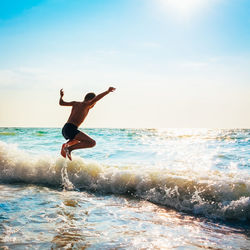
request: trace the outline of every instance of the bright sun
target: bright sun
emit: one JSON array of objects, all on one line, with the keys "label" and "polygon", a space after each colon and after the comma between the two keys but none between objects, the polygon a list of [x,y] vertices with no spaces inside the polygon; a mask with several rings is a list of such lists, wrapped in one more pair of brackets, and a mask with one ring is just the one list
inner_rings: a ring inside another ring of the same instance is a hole
[{"label": "bright sun", "polygon": [[208,1],[206,0],[159,0],[159,1],[164,8],[169,11],[174,12],[179,15],[183,17],[190,17],[196,12],[200,10]]}]

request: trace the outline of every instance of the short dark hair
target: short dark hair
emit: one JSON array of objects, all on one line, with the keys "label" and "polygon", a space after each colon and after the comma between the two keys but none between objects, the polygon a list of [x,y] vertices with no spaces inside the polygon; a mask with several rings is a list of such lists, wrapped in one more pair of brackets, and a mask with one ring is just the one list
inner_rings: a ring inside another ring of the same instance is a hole
[{"label": "short dark hair", "polygon": [[91,93],[93,92],[86,94],[85,98],[83,99],[86,101],[93,100],[91,99],[95,98],[96,94],[95,96],[95,93]]}]

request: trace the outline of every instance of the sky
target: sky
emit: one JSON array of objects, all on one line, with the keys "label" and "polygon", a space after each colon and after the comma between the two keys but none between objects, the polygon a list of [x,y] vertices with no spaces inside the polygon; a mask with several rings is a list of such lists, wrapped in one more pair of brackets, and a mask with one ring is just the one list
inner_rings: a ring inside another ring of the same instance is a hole
[{"label": "sky", "polygon": [[91,92],[98,94],[107,90],[109,86],[116,87],[116,91],[106,96],[91,110],[82,127],[156,128],[250,128],[250,0],[70,0],[0,0],[0,127],[62,127],[67,120],[70,113],[70,107],[58,106],[59,90],[63,87],[65,94],[64,101],[82,101],[86,93]]}]

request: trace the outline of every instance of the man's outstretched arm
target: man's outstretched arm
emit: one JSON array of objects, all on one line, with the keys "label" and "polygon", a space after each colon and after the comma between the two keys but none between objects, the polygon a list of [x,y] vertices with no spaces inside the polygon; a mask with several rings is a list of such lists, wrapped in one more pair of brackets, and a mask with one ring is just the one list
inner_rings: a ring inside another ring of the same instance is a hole
[{"label": "man's outstretched arm", "polygon": [[110,88],[106,91],[98,95],[90,101],[90,104],[93,105],[94,104],[105,96],[111,92],[112,92],[116,89],[112,87],[108,87]]},{"label": "man's outstretched arm", "polygon": [[71,106],[76,102],[72,101],[74,102],[65,102],[63,99],[64,93],[62,88],[60,91],[60,96],[59,105],[64,106]]}]

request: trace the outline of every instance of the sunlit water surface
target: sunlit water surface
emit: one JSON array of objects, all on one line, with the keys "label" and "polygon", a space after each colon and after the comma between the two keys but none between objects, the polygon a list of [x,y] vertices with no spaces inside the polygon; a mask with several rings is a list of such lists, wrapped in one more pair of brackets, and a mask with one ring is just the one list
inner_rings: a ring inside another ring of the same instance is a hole
[{"label": "sunlit water surface", "polygon": [[95,148],[73,152],[73,162],[66,161],[59,156],[60,146],[64,142],[59,129],[47,128],[0,128],[0,248],[21,249],[77,248],[98,249],[169,249],[173,248],[186,249],[208,248],[213,249],[249,249],[250,243],[249,232],[250,210],[250,130],[237,129],[233,130],[179,129],[158,130],[154,129],[87,129],[83,130],[98,142]]}]

